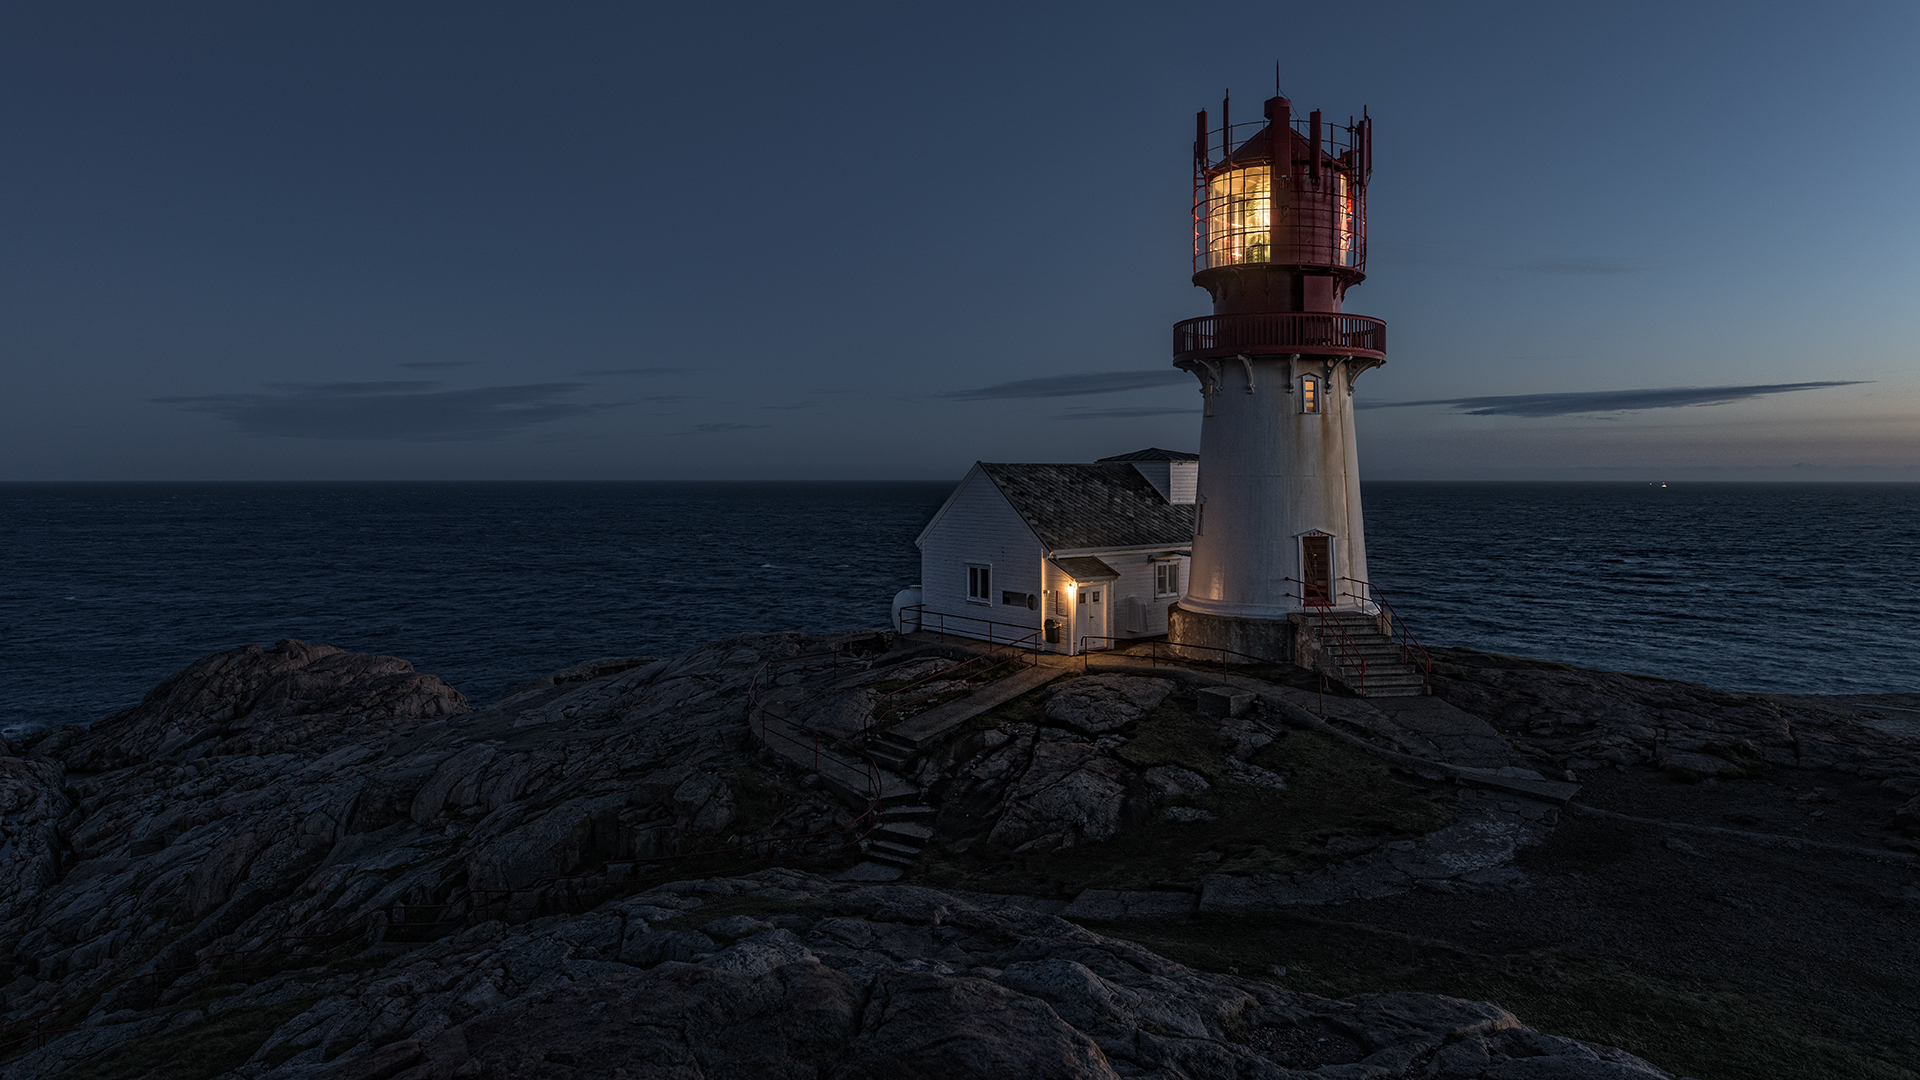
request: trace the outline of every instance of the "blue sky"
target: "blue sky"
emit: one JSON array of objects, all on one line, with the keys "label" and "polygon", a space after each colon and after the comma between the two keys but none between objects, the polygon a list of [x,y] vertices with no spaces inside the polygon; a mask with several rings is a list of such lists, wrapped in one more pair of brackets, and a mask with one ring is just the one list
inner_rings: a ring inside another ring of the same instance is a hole
[{"label": "blue sky", "polygon": [[1199,395],[1169,364],[1170,324],[1209,309],[1189,280],[1188,172],[1192,117],[1230,86],[1248,111],[1279,82],[1297,108],[1376,117],[1369,276],[1347,307],[1389,322],[1389,364],[1359,381],[1362,471],[1369,478],[1753,476],[1920,479],[1920,64],[1920,8],[1895,4],[1502,4],[698,5],[278,4],[64,4],[0,8],[0,408],[0,479],[427,479],[952,478],[974,460],[1080,460],[1150,445],[1196,447]]}]

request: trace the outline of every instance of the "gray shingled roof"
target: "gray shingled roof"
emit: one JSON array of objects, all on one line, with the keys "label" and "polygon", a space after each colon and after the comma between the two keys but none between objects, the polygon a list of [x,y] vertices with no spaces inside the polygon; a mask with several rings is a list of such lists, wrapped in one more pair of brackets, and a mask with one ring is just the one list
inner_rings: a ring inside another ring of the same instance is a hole
[{"label": "gray shingled roof", "polygon": [[1048,560],[1076,582],[1089,582],[1118,579],[1119,574],[1111,567],[1098,558],[1090,556],[1060,558]]},{"label": "gray shingled roof", "polygon": [[1198,454],[1167,450],[1155,447],[1151,447],[1143,450],[1096,459],[1100,462],[1129,462],[1184,461],[1198,461]]},{"label": "gray shingled roof", "polygon": [[1133,465],[1117,462],[1083,464],[980,464],[982,469],[1049,550],[1145,547],[1159,545],[1186,545],[1192,542],[1194,506],[1169,504]]}]

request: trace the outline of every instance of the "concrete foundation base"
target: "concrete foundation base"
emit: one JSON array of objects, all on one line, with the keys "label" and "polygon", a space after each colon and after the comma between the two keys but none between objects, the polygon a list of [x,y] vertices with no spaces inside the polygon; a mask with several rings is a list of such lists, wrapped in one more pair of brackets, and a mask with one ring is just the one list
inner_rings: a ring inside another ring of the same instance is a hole
[{"label": "concrete foundation base", "polygon": [[1194,661],[1219,662],[1223,657],[1212,649],[1227,650],[1226,662],[1230,664],[1277,663],[1297,663],[1299,626],[1291,619],[1264,619],[1208,615],[1184,610],[1177,604],[1169,607],[1167,640],[1177,654]]}]

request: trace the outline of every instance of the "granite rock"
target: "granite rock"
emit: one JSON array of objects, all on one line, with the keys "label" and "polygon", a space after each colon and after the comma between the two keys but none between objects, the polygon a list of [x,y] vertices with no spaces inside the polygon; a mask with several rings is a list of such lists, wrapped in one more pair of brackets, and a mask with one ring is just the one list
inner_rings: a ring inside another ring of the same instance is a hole
[{"label": "granite rock", "polygon": [[1143,716],[1159,705],[1172,693],[1173,683],[1162,679],[1110,674],[1085,676],[1063,685],[1049,696],[1045,708],[1046,718],[1087,734],[1096,735],[1114,732]]}]

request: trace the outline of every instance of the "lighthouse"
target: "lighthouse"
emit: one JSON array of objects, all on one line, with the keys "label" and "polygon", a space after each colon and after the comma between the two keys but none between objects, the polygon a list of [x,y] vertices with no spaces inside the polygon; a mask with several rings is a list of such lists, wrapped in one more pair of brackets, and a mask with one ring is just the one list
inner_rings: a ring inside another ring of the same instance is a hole
[{"label": "lighthouse", "polygon": [[1197,115],[1193,153],[1193,283],[1211,294],[1213,313],[1174,326],[1174,364],[1198,377],[1204,401],[1190,570],[1184,593],[1169,611],[1169,642],[1228,650],[1240,659],[1296,660],[1300,636],[1336,613],[1363,620],[1379,610],[1370,597],[1352,399],[1356,379],[1385,361],[1385,323],[1343,311],[1347,292],[1364,280],[1372,124],[1365,114],[1342,125],[1328,122],[1319,109],[1296,118],[1286,97],[1267,99],[1259,119],[1235,123],[1225,100],[1215,127],[1204,110]]}]

